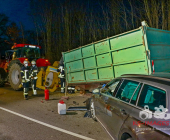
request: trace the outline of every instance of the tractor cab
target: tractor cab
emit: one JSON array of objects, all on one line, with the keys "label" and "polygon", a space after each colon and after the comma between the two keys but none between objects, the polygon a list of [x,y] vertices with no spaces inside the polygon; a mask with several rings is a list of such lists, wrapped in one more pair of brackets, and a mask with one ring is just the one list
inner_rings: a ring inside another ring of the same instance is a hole
[{"label": "tractor cab", "polygon": [[36,45],[22,44],[14,44],[16,45],[12,46],[13,51],[12,60],[23,58],[27,58],[29,61],[36,60],[40,58],[40,49],[41,47]]},{"label": "tractor cab", "polygon": [[11,61],[13,56],[14,50],[9,50],[5,51],[5,59]]},{"label": "tractor cab", "polygon": [[[19,62],[23,64],[24,60],[26,59],[30,62],[33,60],[36,60],[37,67],[41,68],[42,67],[46,67],[50,65],[50,63],[47,59],[41,58],[39,57],[41,57],[40,52],[41,47],[37,45],[23,44],[14,44],[14,46],[12,46],[13,51],[14,51],[12,56],[12,60],[17,60],[21,61]],[[30,65],[30,63],[28,64]]]}]

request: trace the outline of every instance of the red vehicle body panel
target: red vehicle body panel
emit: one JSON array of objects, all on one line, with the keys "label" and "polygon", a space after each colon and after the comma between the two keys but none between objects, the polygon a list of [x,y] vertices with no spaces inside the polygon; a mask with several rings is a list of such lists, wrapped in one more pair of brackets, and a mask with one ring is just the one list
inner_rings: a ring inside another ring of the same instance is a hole
[{"label": "red vehicle body panel", "polygon": [[[46,67],[50,65],[51,65],[49,61],[46,59],[40,58],[38,59],[37,59],[36,63],[37,67]],[[23,65],[23,63],[24,61],[29,59],[22,57],[20,58],[18,58]],[[28,65],[31,66],[30,62]]]},{"label": "red vehicle body panel", "polygon": [[0,60],[0,67],[3,68],[4,68],[5,64],[6,64],[6,60]]},{"label": "red vehicle body panel", "polygon": [[[50,65],[51,65],[49,61],[46,59],[40,58],[38,59],[37,59],[36,63],[37,67],[46,67]],[[29,59],[22,57],[20,58],[18,58],[23,65],[24,60],[28,59],[27,60]],[[32,64],[29,63],[28,65],[30,66]]]},{"label": "red vehicle body panel", "polygon": [[45,67],[51,65],[49,61],[46,59],[41,58],[37,59],[36,63],[37,67]]},{"label": "red vehicle body panel", "polygon": [[[16,44],[14,45],[13,45],[11,49],[13,49],[19,47],[25,47],[25,45],[30,45],[32,44]],[[41,46],[36,45],[31,45],[33,46],[35,46],[39,48],[40,50],[41,48]]]},{"label": "red vehicle body panel", "polygon": [[22,57],[20,58],[16,58],[20,60],[19,61],[23,64],[23,63],[25,60],[25,59],[29,60],[26,58]]}]

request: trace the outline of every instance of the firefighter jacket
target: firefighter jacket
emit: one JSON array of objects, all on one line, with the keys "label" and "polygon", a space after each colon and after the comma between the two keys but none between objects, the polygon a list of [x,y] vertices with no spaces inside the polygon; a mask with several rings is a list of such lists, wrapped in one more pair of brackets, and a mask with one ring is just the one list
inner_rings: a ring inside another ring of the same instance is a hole
[{"label": "firefighter jacket", "polygon": [[57,77],[61,78],[65,78],[65,72],[63,68],[59,68],[58,70],[57,68],[57,72],[60,72],[59,76]]},{"label": "firefighter jacket", "polygon": [[30,77],[31,79],[35,79],[35,81],[38,77],[37,78],[38,71],[38,67],[36,66],[32,66],[30,70]]},{"label": "firefighter jacket", "polygon": [[22,83],[25,83],[30,81],[29,78],[29,67],[27,67],[23,66],[21,69],[21,73]]}]

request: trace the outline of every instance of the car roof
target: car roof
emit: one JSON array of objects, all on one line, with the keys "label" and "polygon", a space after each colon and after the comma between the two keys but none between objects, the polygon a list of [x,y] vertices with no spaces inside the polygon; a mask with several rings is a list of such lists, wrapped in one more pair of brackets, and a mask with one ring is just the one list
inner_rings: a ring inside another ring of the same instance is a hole
[{"label": "car roof", "polygon": [[156,79],[164,81],[170,81],[170,73],[155,73],[150,75],[138,74],[126,74],[120,76],[122,77],[136,77],[144,79]]},{"label": "car roof", "polygon": [[137,74],[125,74],[120,77],[123,78],[129,78],[134,79],[134,78],[139,80],[143,80],[153,82],[159,83],[170,86],[170,73],[156,73],[154,74],[149,75]]}]

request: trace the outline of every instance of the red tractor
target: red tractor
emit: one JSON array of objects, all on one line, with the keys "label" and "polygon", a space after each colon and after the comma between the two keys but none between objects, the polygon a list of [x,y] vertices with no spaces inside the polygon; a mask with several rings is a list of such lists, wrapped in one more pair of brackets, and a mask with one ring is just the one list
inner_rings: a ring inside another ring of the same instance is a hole
[{"label": "red tractor", "polygon": [[16,90],[20,90],[21,78],[20,72],[21,68],[23,65],[24,60],[28,60],[29,62],[29,66],[31,65],[30,63],[32,60],[36,60],[36,64],[38,68],[42,68],[41,67],[45,68],[50,65],[50,63],[47,59],[41,58],[40,57],[40,51],[41,47],[37,45],[23,44],[14,44],[14,46],[12,46],[11,50],[6,51],[5,63],[4,60],[1,60],[0,67],[0,86],[4,86],[5,83],[8,79],[8,81],[13,89]]}]

